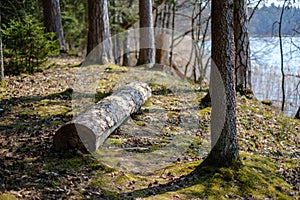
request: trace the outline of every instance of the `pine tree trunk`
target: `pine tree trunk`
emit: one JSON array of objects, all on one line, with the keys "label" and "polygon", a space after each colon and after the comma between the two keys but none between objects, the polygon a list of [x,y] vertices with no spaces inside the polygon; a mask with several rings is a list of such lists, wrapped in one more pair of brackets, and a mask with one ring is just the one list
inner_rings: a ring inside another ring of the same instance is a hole
[{"label": "pine tree trunk", "polygon": [[233,167],[239,167],[240,161],[239,162],[238,144],[236,131],[235,108],[235,98],[234,75],[234,44],[233,21],[233,0],[212,0],[212,9],[211,13],[212,19],[212,61],[210,93],[212,102],[211,131],[212,148],[210,153],[203,164],[218,166]]},{"label": "pine tree trunk", "polygon": [[53,39],[58,39],[59,41],[60,48],[61,52],[66,52],[67,50],[65,43],[64,35],[63,31],[61,15],[60,9],[60,5],[59,0],[43,0],[43,7],[44,19],[44,23],[47,32],[54,32],[55,34],[55,38]]},{"label": "pine tree trunk", "polygon": [[240,91],[245,93],[246,89],[251,89],[251,76],[250,53],[250,48],[248,30],[247,6],[247,1],[245,0],[234,0],[234,29],[235,47],[236,51],[235,58],[235,68],[236,88]]},{"label": "pine tree trunk", "polygon": [[154,46],[154,34],[153,30],[152,11],[152,0],[139,0],[139,7],[140,27],[140,48],[138,61],[137,65],[148,64],[153,63],[155,62],[154,51],[155,47]]},{"label": "pine tree trunk", "polygon": [[81,113],[70,122],[61,127],[55,134],[53,144],[54,150],[60,152],[69,149],[79,149],[85,151],[86,149],[91,152],[97,150],[104,142],[109,135],[129,117],[132,113],[137,112],[144,103],[151,95],[151,90],[146,83],[134,82],[122,87],[115,91],[111,96],[107,97],[98,103]]},{"label": "pine tree trunk", "polygon": [[0,82],[3,81],[4,81],[4,63],[3,58],[4,60],[3,55],[2,40],[2,33],[1,29],[2,25],[1,20],[1,12],[0,14]]},{"label": "pine tree trunk", "polygon": [[165,35],[167,34],[161,33],[163,34],[157,34],[155,37],[155,49],[156,47],[155,54],[155,63],[158,64],[169,65],[169,55],[168,51],[170,46],[169,38]]},{"label": "pine tree trunk", "polygon": [[123,34],[122,38],[123,36],[123,66],[129,66],[131,65],[130,52],[130,40],[129,42],[130,38],[128,33],[127,31]]},{"label": "pine tree trunk", "polygon": [[88,0],[88,35],[87,54],[89,54],[93,49],[97,47],[98,54],[98,58],[97,58],[99,62],[98,64],[102,64],[108,62],[113,63],[112,42],[111,43],[110,27],[108,15],[108,5],[107,0]]},{"label": "pine tree trunk", "polygon": [[300,105],[295,116],[296,119],[300,119]]}]

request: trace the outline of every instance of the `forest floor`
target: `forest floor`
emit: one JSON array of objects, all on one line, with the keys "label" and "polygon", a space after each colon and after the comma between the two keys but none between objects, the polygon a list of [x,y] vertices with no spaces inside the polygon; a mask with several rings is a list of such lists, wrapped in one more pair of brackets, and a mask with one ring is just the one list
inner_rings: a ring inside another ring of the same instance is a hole
[{"label": "forest floor", "polygon": [[[89,72],[80,70],[79,59],[52,59],[55,64],[50,68],[32,75],[6,76],[6,83],[0,86],[0,199],[298,199],[300,194],[299,161],[300,121],[280,114],[277,108],[262,103],[254,98],[237,95],[237,126],[240,154],[243,166],[240,170],[203,168],[200,164],[209,151],[210,114],[212,109],[201,104],[201,100],[207,92],[206,88],[168,76],[158,70],[136,69],[112,65],[98,66],[87,68]],[[132,116],[108,138],[103,147],[93,154],[83,153],[77,150],[71,150],[63,154],[53,152],[52,146],[53,138],[56,130],[71,119],[76,112],[73,108],[72,92],[82,86],[78,81],[78,77],[89,78],[91,71],[98,78],[89,92],[95,91],[95,95],[85,101],[85,106],[98,101],[110,94],[118,87],[134,80],[148,82],[152,90],[152,95],[138,112]],[[97,74],[93,70],[98,67]]]}]

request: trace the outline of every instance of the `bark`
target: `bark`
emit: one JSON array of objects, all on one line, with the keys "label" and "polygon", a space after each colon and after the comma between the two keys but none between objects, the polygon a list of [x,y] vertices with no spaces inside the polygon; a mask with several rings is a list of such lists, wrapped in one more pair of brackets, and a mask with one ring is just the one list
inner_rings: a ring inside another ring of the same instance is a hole
[{"label": "bark", "polygon": [[44,19],[44,23],[47,32],[54,32],[55,34],[55,38],[53,39],[58,39],[59,41],[60,48],[61,52],[66,52],[67,50],[65,42],[62,24],[61,14],[60,9],[60,5],[59,0],[43,0],[43,7]]},{"label": "bark", "polygon": [[168,52],[170,44],[169,43],[169,39],[165,36],[167,35],[163,33],[155,36],[155,46],[156,50],[155,59],[155,63],[166,65],[169,65],[169,52]]},{"label": "bark", "polygon": [[238,144],[236,131],[235,108],[235,98],[234,75],[234,44],[233,21],[233,0],[212,0],[212,8],[211,12],[212,20],[212,58],[210,94],[212,102],[211,131],[212,148],[210,153],[203,163],[205,165],[211,165],[221,167],[239,167],[240,163],[238,149]]},{"label": "bark", "polygon": [[130,52],[130,46],[129,35],[127,31],[125,31],[125,33],[123,35],[123,53],[124,51],[123,56],[123,66],[131,66]]},{"label": "bark", "polygon": [[154,34],[153,30],[152,11],[152,0],[139,0],[139,7],[140,27],[140,48],[138,61],[137,65],[148,64],[153,63],[155,62],[154,53],[154,48],[155,50],[154,43]]},{"label": "bark", "polygon": [[[108,7],[107,0],[88,0],[88,35],[87,54],[89,54],[93,49],[97,47],[99,51],[99,58],[96,58],[101,62],[97,64],[101,64],[109,62],[113,63],[112,42],[111,43],[110,32],[110,27],[108,13]],[[99,46],[97,45],[102,44]]]},{"label": "bark", "polygon": [[1,25],[2,27],[1,22],[1,12],[0,14],[0,82],[3,81],[4,81],[4,68],[3,55],[2,40],[2,36]]},{"label": "bark", "polygon": [[250,53],[250,49],[248,29],[247,6],[247,0],[234,0],[234,34],[236,54],[235,55],[235,75],[236,87],[237,91],[244,93],[247,89],[251,89],[251,76]]},{"label": "bark", "polygon": [[295,116],[296,119],[300,119],[300,105],[298,109],[298,110]]},{"label": "bark", "polygon": [[69,149],[76,149],[87,150],[92,152],[98,149],[104,142],[109,135],[119,126],[133,113],[139,110],[144,103],[151,95],[151,90],[146,83],[134,82],[119,88],[111,96],[107,97],[100,102],[89,108],[80,114],[71,121],[60,128],[55,135],[53,144],[54,150],[60,152]]},{"label": "bark", "polygon": [[[123,42],[121,42],[121,36],[118,30],[113,30],[111,34],[117,37],[113,37],[112,42],[113,46],[113,50],[114,62],[116,65],[121,65],[121,58],[123,47],[122,49]],[[110,15],[112,19],[112,24],[118,24],[118,18],[122,18],[121,17],[117,11],[116,13],[116,9],[112,9],[110,12]],[[113,6],[111,7],[116,8],[117,7],[116,0],[111,0],[110,2],[110,6]],[[120,35],[117,35],[118,34]]]},{"label": "bark", "polygon": [[282,78],[281,82],[282,98],[281,110],[283,113],[285,106],[286,97],[285,90],[285,80],[284,63],[284,54],[283,49],[282,32],[282,28],[283,18],[284,12],[286,8],[286,3],[288,3],[288,1],[286,0],[284,0],[283,7],[282,5],[280,17],[278,24],[279,24],[278,32],[279,40],[280,52],[281,66],[280,64]]}]

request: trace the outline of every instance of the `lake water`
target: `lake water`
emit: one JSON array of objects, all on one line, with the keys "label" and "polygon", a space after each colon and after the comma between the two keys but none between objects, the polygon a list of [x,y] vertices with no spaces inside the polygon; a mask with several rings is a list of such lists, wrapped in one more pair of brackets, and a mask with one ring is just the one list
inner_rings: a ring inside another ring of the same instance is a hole
[{"label": "lake water", "polygon": [[[281,71],[281,63],[279,43],[279,37],[252,37],[250,39],[252,74],[252,86],[255,97],[261,100],[271,100],[276,105],[281,106],[282,100],[281,82],[282,78]],[[286,75],[285,88],[286,97],[285,110],[285,114],[291,116],[295,114],[300,105],[300,37],[284,37],[283,40],[284,66],[284,71]]]},{"label": "lake water", "polygon": [[[250,37],[251,59],[252,87],[255,97],[260,100],[269,100],[274,103],[272,104],[281,108],[282,100],[281,79],[282,81],[281,68],[281,61],[279,43],[279,37]],[[300,37],[283,37],[284,70],[286,75],[285,80],[285,92],[286,96],[285,109],[284,113],[289,116],[291,116],[295,114],[300,105]],[[211,41],[207,41],[206,46],[207,54],[209,57],[210,53]],[[209,69],[206,74],[209,78]]]}]

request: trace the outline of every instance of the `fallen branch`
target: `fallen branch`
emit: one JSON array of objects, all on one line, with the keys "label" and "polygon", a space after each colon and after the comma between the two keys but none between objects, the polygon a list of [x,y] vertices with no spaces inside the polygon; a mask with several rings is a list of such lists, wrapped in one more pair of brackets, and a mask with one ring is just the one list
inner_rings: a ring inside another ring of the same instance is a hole
[{"label": "fallen branch", "polygon": [[64,125],[59,129],[57,131],[54,137],[53,146],[54,150],[60,152],[69,149],[74,149],[87,150],[91,152],[95,151],[103,144],[107,137],[129,117],[132,113],[137,112],[144,103],[151,95],[151,90],[146,83],[134,82],[121,87],[112,94],[112,95],[105,98],[101,101],[81,113],[71,121]]}]

